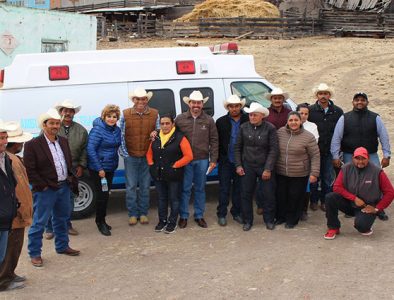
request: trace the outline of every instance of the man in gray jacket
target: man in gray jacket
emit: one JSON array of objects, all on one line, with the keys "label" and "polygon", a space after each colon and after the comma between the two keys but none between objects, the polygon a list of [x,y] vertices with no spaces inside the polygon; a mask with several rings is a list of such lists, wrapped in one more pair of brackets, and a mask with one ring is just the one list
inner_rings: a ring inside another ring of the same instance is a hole
[{"label": "man in gray jacket", "polygon": [[241,199],[241,210],[244,223],[243,228],[244,231],[249,231],[253,224],[253,208],[252,201],[257,178],[261,184],[261,186],[264,197],[262,204],[263,212],[263,218],[267,229],[274,230],[275,206],[275,185],[273,173],[278,154],[278,141],[276,129],[271,123],[263,121],[269,115],[269,111],[259,103],[253,102],[249,108],[244,108],[245,112],[249,113],[249,121],[241,125],[234,151],[235,153],[236,172],[241,178],[241,188],[242,192]]},{"label": "man in gray jacket", "polygon": [[[71,151],[73,171],[78,178],[82,176],[84,170],[87,166],[87,155],[86,151],[88,132],[82,125],[74,121],[74,115],[78,113],[81,109],[81,106],[74,105],[71,100],[67,99],[54,107],[58,111],[62,118],[61,126],[57,135],[67,138]],[[74,198],[75,196],[72,192],[70,200],[71,206],[70,216],[67,221],[69,235],[78,235],[78,231],[72,227],[71,217],[74,207]],[[51,239],[54,237],[51,218],[50,218],[46,227],[45,239]]]},{"label": "man in gray jacket", "polygon": [[215,168],[218,157],[218,134],[214,119],[204,112],[202,108],[207,101],[209,97],[204,97],[200,91],[193,91],[189,97],[184,97],[183,100],[189,107],[188,111],[178,116],[175,121],[177,127],[185,134],[191,145],[193,153],[193,161],[188,164],[185,168],[183,186],[180,207],[180,218],[178,224],[180,228],[186,228],[189,214],[188,209],[192,186],[194,185],[194,218],[199,227],[207,228],[207,224],[203,217],[205,210],[205,190],[206,176]]}]

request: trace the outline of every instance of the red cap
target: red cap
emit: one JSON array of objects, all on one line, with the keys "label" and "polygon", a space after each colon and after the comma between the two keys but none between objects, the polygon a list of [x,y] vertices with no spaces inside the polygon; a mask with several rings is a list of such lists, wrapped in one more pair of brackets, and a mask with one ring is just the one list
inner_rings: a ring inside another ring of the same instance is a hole
[{"label": "red cap", "polygon": [[354,157],[360,156],[365,158],[368,159],[369,157],[368,151],[364,147],[360,147],[356,149],[355,150],[353,154]]}]

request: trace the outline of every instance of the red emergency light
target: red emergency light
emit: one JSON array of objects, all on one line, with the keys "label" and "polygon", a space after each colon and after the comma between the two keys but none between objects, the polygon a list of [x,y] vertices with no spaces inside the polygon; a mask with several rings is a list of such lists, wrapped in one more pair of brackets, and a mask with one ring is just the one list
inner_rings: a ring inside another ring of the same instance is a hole
[{"label": "red emergency light", "polygon": [[1,70],[0,71],[0,83],[4,83],[4,79],[5,73],[3,69]]},{"label": "red emergency light", "polygon": [[237,43],[233,42],[229,42],[227,43],[217,44],[213,46],[210,46],[210,50],[214,53],[212,54],[236,54],[238,51],[238,47]]},{"label": "red emergency light", "polygon": [[192,60],[188,60],[186,61],[176,61],[176,64],[177,74],[195,74],[195,62]]},{"label": "red emergency light", "polygon": [[69,67],[67,66],[49,66],[49,80],[53,81],[60,80],[68,80],[69,78]]}]

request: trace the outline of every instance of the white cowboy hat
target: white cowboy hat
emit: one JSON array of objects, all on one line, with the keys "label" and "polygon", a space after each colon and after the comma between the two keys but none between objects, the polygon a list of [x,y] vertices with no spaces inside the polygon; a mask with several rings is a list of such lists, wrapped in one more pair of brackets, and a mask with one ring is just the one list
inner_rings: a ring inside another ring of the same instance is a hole
[{"label": "white cowboy hat", "polygon": [[209,97],[202,98],[204,97],[200,91],[193,91],[188,98],[187,96],[183,97],[183,101],[188,105],[191,100],[196,101],[203,101],[203,104],[205,104],[209,98]]},{"label": "white cowboy hat", "polygon": [[274,88],[270,93],[266,93],[265,95],[266,99],[271,100],[271,97],[274,96],[280,95],[284,97],[284,101],[285,100],[289,98],[289,94],[284,92],[283,91],[282,89],[278,88]]},{"label": "white cowboy hat", "polygon": [[148,101],[150,100],[153,95],[153,93],[151,92],[146,92],[146,90],[142,88],[136,88],[133,92],[129,93],[129,98],[132,100],[133,97],[139,97],[137,98],[147,97]]},{"label": "white cowboy hat", "polygon": [[79,112],[81,110],[81,106],[78,106],[72,103],[73,102],[69,99],[65,99],[64,101],[60,103],[55,106],[55,108],[60,114],[61,109],[64,108],[73,109],[75,112],[75,114]]},{"label": "white cowboy hat", "polygon": [[317,93],[320,92],[325,92],[323,91],[329,92],[331,97],[335,94],[334,93],[333,89],[328,86],[328,85],[324,83],[320,83],[318,86],[313,89],[313,92],[316,97],[317,95]]},{"label": "white cowboy hat", "polygon": [[225,100],[223,104],[225,109],[228,110],[228,105],[233,104],[241,104],[241,108],[243,108],[245,106],[245,102],[246,102],[244,98],[242,100],[236,95],[232,95],[226,100]]},{"label": "white cowboy hat", "polygon": [[43,123],[48,120],[51,119],[61,120],[61,117],[58,112],[55,108],[50,108],[47,112],[40,115],[38,119],[38,124],[41,129],[43,129]]},{"label": "white cowboy hat", "polygon": [[23,143],[28,141],[32,139],[33,137],[33,135],[31,133],[27,132],[23,132],[20,123],[12,121],[6,123],[14,127],[14,129],[9,131],[7,131],[8,135],[8,142],[11,143]]},{"label": "white cowboy hat", "polygon": [[256,102],[252,102],[249,108],[245,107],[244,110],[247,113],[254,113],[256,112],[264,114],[264,118],[268,117],[269,115],[269,110],[260,104]]},{"label": "white cowboy hat", "polygon": [[10,122],[4,122],[1,118],[0,121],[0,133],[4,132],[8,132],[16,129],[16,128],[15,124],[13,124]]}]

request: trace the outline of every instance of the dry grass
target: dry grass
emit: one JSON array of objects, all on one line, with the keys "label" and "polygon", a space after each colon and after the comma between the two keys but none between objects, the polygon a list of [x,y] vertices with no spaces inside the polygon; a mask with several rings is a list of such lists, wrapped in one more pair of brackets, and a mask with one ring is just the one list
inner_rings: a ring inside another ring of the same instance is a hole
[{"label": "dry grass", "polygon": [[244,16],[251,18],[271,18],[279,17],[279,11],[277,7],[271,3],[260,0],[207,0],[197,6],[189,13],[176,20],[176,21],[181,22],[197,21],[200,18],[213,18],[236,17]]}]

